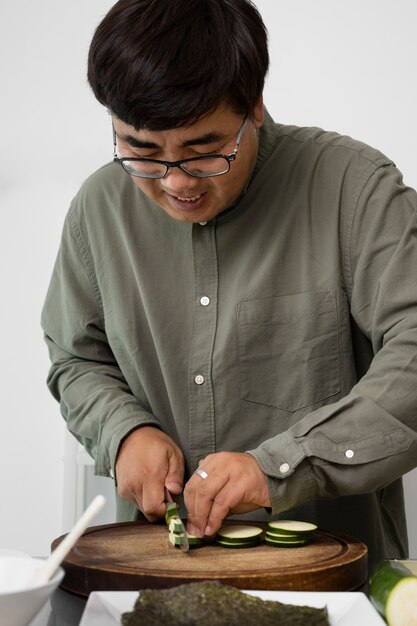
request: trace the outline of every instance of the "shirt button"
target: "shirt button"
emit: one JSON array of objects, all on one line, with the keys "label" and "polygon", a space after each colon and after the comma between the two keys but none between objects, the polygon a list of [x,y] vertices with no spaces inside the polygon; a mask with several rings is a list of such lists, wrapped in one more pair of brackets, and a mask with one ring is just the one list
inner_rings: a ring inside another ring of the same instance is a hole
[{"label": "shirt button", "polygon": [[198,385],[202,385],[205,381],[204,376],[200,375],[196,375],[194,379],[195,383]]},{"label": "shirt button", "polygon": [[350,459],[353,458],[354,454],[354,451],[350,449],[345,452],[345,456]]},{"label": "shirt button", "polygon": [[201,226],[205,226],[207,223],[207,221],[203,221],[199,223]]},{"label": "shirt button", "polygon": [[210,298],[206,296],[202,296],[204,297],[201,297],[200,302],[202,306],[208,306],[210,303]]},{"label": "shirt button", "polygon": [[279,469],[280,473],[285,474],[289,471],[290,467],[288,463],[282,463]]}]

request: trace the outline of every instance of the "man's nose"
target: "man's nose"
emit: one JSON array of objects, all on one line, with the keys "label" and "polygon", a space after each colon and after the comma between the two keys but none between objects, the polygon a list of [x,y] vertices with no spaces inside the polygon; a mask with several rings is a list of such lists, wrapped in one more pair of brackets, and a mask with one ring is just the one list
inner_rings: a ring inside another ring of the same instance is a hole
[{"label": "man's nose", "polygon": [[171,167],[168,172],[166,176],[162,179],[162,185],[166,191],[170,191],[169,190],[177,192],[181,191],[185,192],[188,189],[188,194],[193,190],[198,188],[200,184],[199,178],[191,176],[178,167]]}]

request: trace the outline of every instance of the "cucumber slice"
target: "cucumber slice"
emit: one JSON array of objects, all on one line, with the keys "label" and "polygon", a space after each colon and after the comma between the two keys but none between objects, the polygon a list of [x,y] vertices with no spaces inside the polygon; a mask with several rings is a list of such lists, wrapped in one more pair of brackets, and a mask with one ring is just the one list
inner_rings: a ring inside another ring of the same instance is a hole
[{"label": "cucumber slice", "polygon": [[222,547],[239,549],[240,548],[246,548],[255,547],[260,544],[259,543],[259,539],[243,541],[241,542],[234,541],[232,542],[225,539],[224,540],[222,539],[216,538],[216,543]]},{"label": "cucumber slice", "polygon": [[266,535],[265,540],[265,544],[275,547],[290,548],[303,546],[308,544],[310,542],[306,539],[302,539],[287,541],[288,540],[283,541],[278,539],[272,539],[270,536]]},{"label": "cucumber slice", "polygon": [[178,534],[179,533],[170,532],[169,535],[169,540],[172,545],[176,547],[176,546],[180,546],[183,544],[184,538],[184,533]]},{"label": "cucumber slice", "polygon": [[197,537],[196,536],[189,533],[187,534],[188,536],[189,546],[192,547],[199,547],[203,545],[204,545],[205,542],[204,539]]},{"label": "cucumber slice", "polygon": [[406,567],[402,564],[395,561],[383,561],[375,570],[370,579],[370,597],[371,601],[375,607],[385,618],[389,626],[414,626],[417,622],[417,577]]},{"label": "cucumber slice", "polygon": [[176,517],[172,516],[169,522],[169,530],[170,532],[179,533],[183,533],[183,525],[181,521],[175,516]]},{"label": "cucumber slice", "polygon": [[[175,547],[180,547],[183,543],[184,537],[184,533],[180,533],[171,531],[169,533],[169,540],[171,544]],[[188,540],[190,548],[199,547],[204,544],[204,540],[188,533],[187,534]]]},{"label": "cucumber slice", "polygon": [[272,541],[283,543],[296,543],[300,542],[305,543],[309,542],[309,537],[302,535],[280,535],[266,531],[265,537]]},{"label": "cucumber slice", "polygon": [[263,534],[263,530],[259,527],[248,525],[225,525],[218,530],[216,538],[222,541],[226,541],[229,543],[243,543],[247,541],[251,542],[255,539],[259,540]]},{"label": "cucumber slice", "polygon": [[172,503],[168,503],[166,510],[165,517],[165,521],[168,526],[170,522],[170,520],[174,517],[178,517],[177,503],[173,502]]},{"label": "cucumber slice", "polygon": [[294,534],[301,535],[310,534],[317,529],[317,525],[307,522],[298,521],[292,520],[276,520],[268,523],[268,531],[272,533],[275,532],[279,534]]}]

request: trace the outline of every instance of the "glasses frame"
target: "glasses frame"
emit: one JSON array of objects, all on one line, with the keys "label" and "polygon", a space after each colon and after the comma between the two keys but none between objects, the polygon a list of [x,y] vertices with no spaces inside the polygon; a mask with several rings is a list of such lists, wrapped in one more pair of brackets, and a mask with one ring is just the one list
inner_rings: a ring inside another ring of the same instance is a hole
[{"label": "glasses frame", "polygon": [[[124,170],[131,176],[148,179],[160,179],[165,178],[171,168],[178,168],[192,177],[203,178],[219,176],[230,172],[230,165],[236,158],[242,137],[249,118],[245,116],[238,132],[235,145],[233,152],[227,155],[223,154],[216,154],[197,157],[192,157],[176,161],[168,161],[146,158],[139,158],[119,157],[117,149],[117,135],[113,124],[112,123],[113,135],[113,161],[120,164]],[[227,164],[227,169],[221,172],[211,174],[199,173],[192,173],[183,167],[184,164],[189,162],[213,160],[223,158]],[[148,175],[140,173],[133,173],[127,169],[125,164],[132,161],[139,162],[160,164],[165,166],[165,172],[161,175]]]}]

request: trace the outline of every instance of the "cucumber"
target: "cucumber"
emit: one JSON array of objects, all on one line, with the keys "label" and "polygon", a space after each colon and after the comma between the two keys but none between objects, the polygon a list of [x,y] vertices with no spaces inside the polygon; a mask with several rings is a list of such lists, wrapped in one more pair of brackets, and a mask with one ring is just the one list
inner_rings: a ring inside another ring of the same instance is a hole
[{"label": "cucumber", "polygon": [[317,529],[317,525],[307,522],[298,521],[292,520],[276,520],[268,523],[268,532],[272,533],[276,533],[281,535],[285,534],[303,536],[312,534]]},{"label": "cucumber", "polygon": [[372,603],[375,607],[385,618],[389,626],[415,626],[417,623],[417,578],[404,564],[394,561],[385,561],[378,565],[370,579],[369,595]]},{"label": "cucumber", "polygon": [[217,533],[217,538],[223,541],[226,541],[230,543],[243,543],[247,541],[251,542],[255,539],[260,539],[262,535],[263,531],[261,528],[249,525],[225,525],[220,528]]},{"label": "cucumber", "polygon": [[265,540],[265,544],[275,547],[289,548],[296,547],[300,547],[305,545],[309,543],[307,539],[300,539],[288,541],[287,539],[283,541],[279,539],[274,539],[267,535],[266,534]]},{"label": "cucumber", "polygon": [[169,530],[170,532],[179,533],[183,533],[183,529],[184,527],[182,522],[175,516],[172,516],[169,522]]},{"label": "cucumber", "polygon": [[203,538],[196,537],[196,536],[189,533],[187,533],[189,544],[190,547],[199,547],[203,545],[204,545],[205,542]]},{"label": "cucumber", "polygon": [[[169,540],[172,545],[176,547],[180,547],[183,544],[184,532],[179,532],[178,528],[182,528],[178,523],[175,518],[172,518],[170,522],[169,529]],[[187,533],[188,542],[190,547],[199,547],[204,544],[204,540],[189,533]]]},{"label": "cucumber", "polygon": [[180,534],[172,532],[169,532],[169,539],[170,543],[174,546],[180,546],[183,544],[184,534],[185,533],[180,533]]},{"label": "cucumber", "polygon": [[230,548],[248,548],[255,547],[260,544],[259,543],[259,539],[254,540],[250,541],[239,542],[235,541],[231,542],[229,541],[216,538],[216,543],[221,546],[223,547]]},{"label": "cucumber", "polygon": [[306,543],[310,540],[308,537],[297,535],[280,535],[266,531],[265,535],[265,539],[270,539],[268,540],[283,543]]},{"label": "cucumber", "polygon": [[174,502],[172,502],[167,504],[167,506],[165,514],[165,521],[168,526],[170,522],[173,517],[178,517],[178,515],[177,504]]},{"label": "cucumber", "polygon": [[221,527],[217,533],[216,538],[216,542],[223,547],[234,548],[240,548],[253,547],[258,545],[263,535],[263,531],[260,527],[249,525],[237,524],[235,525],[226,525]]}]

